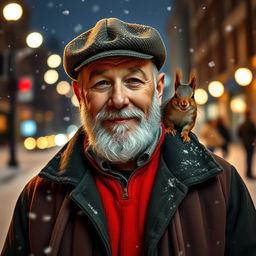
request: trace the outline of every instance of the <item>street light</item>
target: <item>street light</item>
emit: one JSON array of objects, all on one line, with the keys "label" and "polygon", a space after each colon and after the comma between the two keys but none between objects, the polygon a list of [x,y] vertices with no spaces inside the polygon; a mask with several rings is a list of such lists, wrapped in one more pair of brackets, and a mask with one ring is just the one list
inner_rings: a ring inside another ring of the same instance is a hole
[{"label": "street light", "polygon": [[9,136],[9,140],[10,158],[8,163],[10,167],[15,167],[18,165],[16,159],[16,120],[16,105],[17,101],[16,99],[17,95],[16,68],[16,41],[15,34],[16,36],[15,28],[16,22],[22,17],[23,11],[21,6],[17,3],[8,3],[3,9],[3,14],[4,18],[8,21],[9,25],[9,43],[10,49],[8,57],[8,77],[9,87],[8,85],[10,96],[10,109],[8,121],[9,123],[8,128]]},{"label": "street light", "polygon": [[3,14],[4,18],[8,21],[16,21],[20,19],[23,13],[23,9],[22,8],[19,4],[15,3],[9,3],[11,4],[7,4],[3,9]]}]

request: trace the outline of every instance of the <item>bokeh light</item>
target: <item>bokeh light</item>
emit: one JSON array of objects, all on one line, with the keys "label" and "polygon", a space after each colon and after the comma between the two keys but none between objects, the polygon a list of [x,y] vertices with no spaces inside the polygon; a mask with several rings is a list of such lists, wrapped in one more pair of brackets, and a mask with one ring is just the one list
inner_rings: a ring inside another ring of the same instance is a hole
[{"label": "bokeh light", "polygon": [[57,84],[56,89],[58,93],[58,94],[63,95],[65,95],[69,93],[71,89],[71,88],[70,84],[66,81],[61,81]]},{"label": "bokeh light", "polygon": [[59,75],[57,71],[52,69],[47,71],[46,71],[44,75],[44,81],[48,84],[52,84],[56,83],[59,77]]},{"label": "bokeh light", "polygon": [[238,113],[244,113],[246,110],[246,104],[243,98],[239,97],[235,97],[237,98],[233,98],[230,103],[230,107],[233,112]]},{"label": "bokeh light", "polygon": [[24,142],[24,146],[27,150],[31,150],[35,149],[37,144],[36,145],[36,141],[33,137],[29,137],[25,139]]},{"label": "bokeh light", "polygon": [[250,84],[252,80],[253,76],[251,70],[247,68],[240,68],[238,69],[237,69],[234,76],[235,76],[235,79],[238,84],[242,86],[246,86]]},{"label": "bokeh light", "polygon": [[209,84],[208,89],[210,94],[214,97],[219,97],[223,95],[224,91],[224,85],[219,81],[213,81]]},{"label": "bokeh light", "polygon": [[56,68],[60,66],[62,60],[60,55],[56,54],[53,54],[49,56],[47,60],[47,65],[51,68]]},{"label": "bokeh light", "polygon": [[203,89],[201,88],[199,88],[195,90],[195,97],[194,95],[196,102],[197,103],[201,105],[205,104],[208,100],[208,96],[207,92]]},{"label": "bokeh light", "polygon": [[79,107],[79,102],[76,96],[77,95],[73,95],[71,99],[72,104],[76,107]]},{"label": "bokeh light", "polygon": [[23,9],[22,9],[21,5],[20,5],[17,3],[9,3],[11,4],[7,4],[3,9],[3,14],[4,18],[8,21],[16,21],[20,19],[23,13]]},{"label": "bokeh light", "polygon": [[43,36],[39,33],[37,32],[33,32],[31,33],[26,37],[26,41],[27,45],[31,48],[36,48],[40,47],[43,41]]},{"label": "bokeh light", "polygon": [[54,139],[54,141],[57,146],[61,146],[65,145],[68,140],[68,138],[63,134],[57,134]]},{"label": "bokeh light", "polygon": [[37,147],[40,149],[46,149],[48,146],[48,141],[46,137],[39,137],[36,141]]}]

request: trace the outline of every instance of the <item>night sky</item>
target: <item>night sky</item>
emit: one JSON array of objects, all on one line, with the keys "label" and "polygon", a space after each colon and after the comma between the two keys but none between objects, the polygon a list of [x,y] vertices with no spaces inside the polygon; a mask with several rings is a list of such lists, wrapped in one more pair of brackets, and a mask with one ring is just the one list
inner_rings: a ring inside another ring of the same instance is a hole
[{"label": "night sky", "polygon": [[[23,0],[31,10],[31,32],[36,31],[42,33],[45,39],[46,45],[50,43],[52,38],[57,39],[59,45],[58,48],[59,54],[62,54],[64,46],[72,39],[78,35],[94,26],[99,19],[110,17],[115,17],[127,22],[143,24],[152,26],[158,29],[163,38],[168,49],[167,23],[172,13],[172,0],[96,0],[51,0],[47,1],[43,0]],[[162,70],[168,73],[168,63],[167,61]]]}]

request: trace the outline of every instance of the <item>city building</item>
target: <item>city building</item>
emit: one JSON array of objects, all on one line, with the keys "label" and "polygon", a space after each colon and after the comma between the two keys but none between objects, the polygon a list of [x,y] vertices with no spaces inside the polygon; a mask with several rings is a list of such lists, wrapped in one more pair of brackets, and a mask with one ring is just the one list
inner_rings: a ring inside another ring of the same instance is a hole
[{"label": "city building", "polygon": [[[252,112],[256,122],[256,0],[227,0],[223,1],[203,0],[193,0],[195,1],[184,0],[174,1],[173,11],[168,28],[168,32],[170,39],[170,72],[172,79],[177,69],[181,70],[183,74],[184,80],[187,80],[191,71],[195,71],[197,76],[197,87],[205,90],[208,94],[208,100],[204,105],[200,107],[199,124],[205,120],[222,116],[225,120],[227,125],[235,132],[239,123],[243,117],[243,113],[247,109]],[[224,91],[219,97],[213,96],[209,93],[209,84],[213,81],[217,81],[224,85]],[[249,76],[252,75],[251,79],[246,74],[242,74],[242,82],[249,81],[248,86],[241,86],[235,78],[235,73],[238,68],[247,68],[249,71]]]}]

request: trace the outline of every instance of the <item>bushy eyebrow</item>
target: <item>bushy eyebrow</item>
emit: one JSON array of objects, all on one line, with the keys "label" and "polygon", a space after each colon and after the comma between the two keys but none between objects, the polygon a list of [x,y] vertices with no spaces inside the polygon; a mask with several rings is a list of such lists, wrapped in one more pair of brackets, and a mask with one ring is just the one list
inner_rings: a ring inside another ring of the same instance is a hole
[{"label": "bushy eyebrow", "polygon": [[136,67],[131,67],[127,69],[129,70],[129,71],[133,73],[141,73],[146,81],[147,80],[148,80],[146,73],[141,69]]},{"label": "bushy eyebrow", "polygon": [[[134,67],[127,68],[128,71],[132,73],[138,73],[142,74],[145,80],[148,80],[147,76],[144,71],[139,68],[135,67]],[[92,77],[99,75],[101,75],[108,71],[108,69],[101,69],[99,70],[94,70],[90,73],[89,78],[90,81]]]}]

